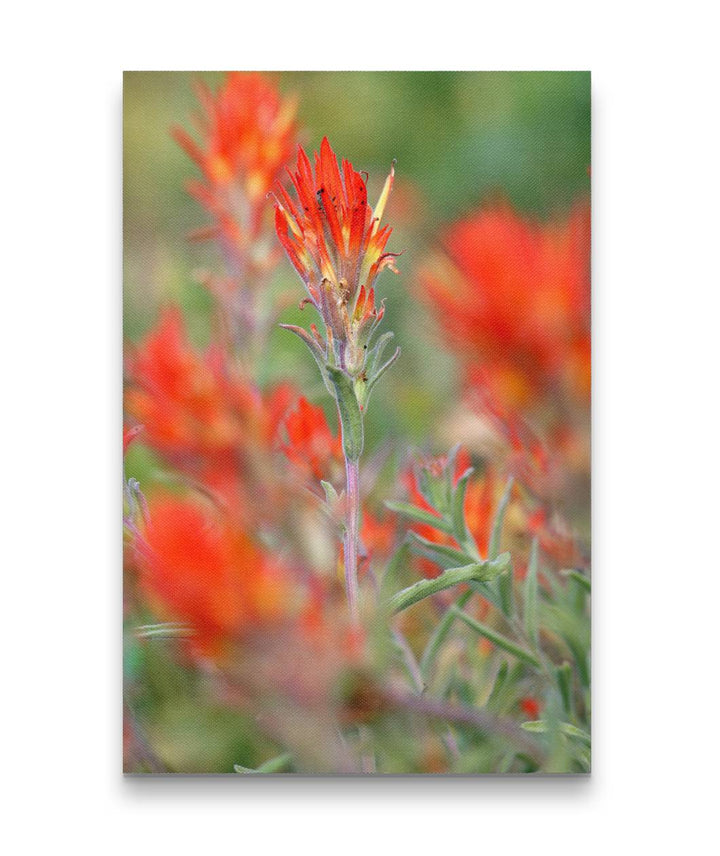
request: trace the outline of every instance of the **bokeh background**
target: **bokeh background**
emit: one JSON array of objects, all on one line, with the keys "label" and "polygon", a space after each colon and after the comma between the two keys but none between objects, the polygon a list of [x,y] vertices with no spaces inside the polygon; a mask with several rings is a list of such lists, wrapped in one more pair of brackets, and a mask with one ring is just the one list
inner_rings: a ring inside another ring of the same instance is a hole
[{"label": "bokeh background", "polygon": [[[369,198],[376,201],[392,161],[396,159],[396,182],[384,218],[395,228],[387,249],[403,253],[397,261],[400,276],[384,273],[378,281],[378,297],[388,299],[384,330],[394,330],[403,355],[378,386],[366,422],[366,453],[369,457],[388,439],[398,447],[436,453],[446,451],[455,441],[447,426],[462,394],[459,360],[446,344],[437,322],[419,295],[418,270],[439,245],[443,230],[484,203],[506,199],[518,213],[546,220],[566,218],[574,203],[590,195],[590,74],[585,72],[371,73],[284,72],[270,75],[283,95],[297,97],[301,143],[309,150],[317,149],[326,134],[335,150],[369,173]],[[124,332],[127,343],[137,343],[155,325],[163,305],[180,305],[193,344],[203,347],[211,341],[212,299],[200,280],[202,271],[223,269],[216,243],[190,240],[189,234],[208,223],[208,216],[186,190],[187,182],[198,177],[198,170],[172,136],[172,126],[192,130],[198,106],[194,85],[200,79],[216,91],[225,73],[126,72],[124,86]],[[126,677],[139,690],[132,703],[141,710],[154,746],[171,768],[196,772],[226,770],[230,759],[259,763],[271,749],[254,738],[252,724],[233,710],[207,700],[202,691],[202,677],[178,664],[163,646],[132,646],[126,653]],[[273,330],[258,381],[265,387],[289,377],[312,402],[324,406],[331,426],[337,421],[305,345],[284,330]],[[168,485],[168,467],[141,441],[128,449],[125,467],[149,494]],[[297,297],[280,315],[283,322],[306,325],[310,319],[296,307],[303,287],[285,257],[275,271],[272,289],[279,295],[291,290]],[[580,510],[581,524],[589,521],[587,503]]]}]

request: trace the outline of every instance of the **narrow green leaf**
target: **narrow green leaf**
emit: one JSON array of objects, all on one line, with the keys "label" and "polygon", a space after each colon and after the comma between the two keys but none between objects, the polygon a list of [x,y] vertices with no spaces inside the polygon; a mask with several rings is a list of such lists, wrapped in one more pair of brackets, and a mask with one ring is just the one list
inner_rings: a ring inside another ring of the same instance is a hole
[{"label": "narrow green leaf", "polygon": [[327,372],[327,362],[326,355],[319,342],[316,341],[314,337],[303,328],[295,325],[283,324],[279,324],[280,327],[293,333],[297,336],[306,344],[317,364],[321,374],[324,383],[330,393],[335,395]]},{"label": "narrow green leaf", "polygon": [[448,545],[438,544],[423,537],[412,531],[408,531],[407,535],[410,545],[418,553],[436,562],[442,567],[447,569],[464,565],[473,562],[473,557]]},{"label": "narrow green leaf", "polygon": [[291,754],[285,753],[268,760],[255,769],[245,767],[238,764],[234,765],[235,772],[242,774],[261,774],[274,773],[286,771],[291,764],[293,759]]},{"label": "narrow green leaf", "polygon": [[485,706],[490,710],[497,711],[502,707],[501,703],[503,700],[504,691],[507,685],[507,681],[509,669],[507,661],[503,661],[500,666],[492,689]]},{"label": "narrow green leaf", "polygon": [[496,512],[492,527],[489,547],[488,558],[492,559],[498,555],[500,546],[505,515],[510,500],[514,482],[514,478],[510,476],[507,483]]},{"label": "narrow green leaf", "polygon": [[525,585],[524,607],[525,633],[535,649],[538,645],[538,609],[537,605],[538,595],[538,538],[533,538]]},{"label": "narrow green leaf", "polygon": [[474,467],[470,467],[463,474],[458,481],[453,493],[452,498],[451,511],[454,531],[454,535],[458,543],[473,553],[472,558],[476,559],[480,558],[476,545],[466,526],[464,505],[466,492],[469,479],[474,471]]},{"label": "narrow green leaf", "polygon": [[479,622],[455,606],[450,608],[455,611],[456,616],[464,622],[472,629],[492,642],[498,647],[507,652],[521,659],[537,668],[540,668],[540,662],[536,655],[518,645],[511,640],[489,627]]},{"label": "narrow green leaf", "polygon": [[513,617],[514,607],[514,593],[513,589],[514,581],[514,575],[511,567],[506,573],[499,577],[497,582],[498,596],[500,604],[500,608],[504,615],[509,618]]},{"label": "narrow green leaf", "polygon": [[386,501],[385,504],[387,508],[409,519],[419,523],[427,524],[449,535],[453,535],[453,526],[446,520],[408,503],[392,501]]},{"label": "narrow green leaf", "polygon": [[393,613],[397,613],[434,594],[458,584],[473,581],[483,582],[492,579],[504,570],[510,560],[510,555],[506,553],[499,556],[496,560],[470,564],[465,566],[447,570],[435,579],[424,579],[397,593],[390,598],[388,605]]},{"label": "narrow green leaf", "polygon": [[570,569],[559,572],[575,582],[589,594],[591,591],[591,582],[588,577],[574,569]]},{"label": "narrow green leaf", "polygon": [[566,661],[556,669],[556,678],[564,710],[568,715],[572,716],[572,670],[570,664]]},{"label": "narrow green leaf", "polygon": [[321,485],[325,493],[326,501],[331,507],[337,503],[339,499],[337,492],[332,484],[324,480],[321,480]]},{"label": "narrow green leaf", "polygon": [[351,380],[342,370],[327,365],[326,370],[330,380],[333,385],[341,422],[343,446],[346,457],[351,461],[357,461],[362,453],[364,440],[363,429],[363,419]]},{"label": "narrow green leaf", "polygon": [[365,396],[365,401],[367,402],[373,389],[378,381],[382,376],[399,357],[401,353],[401,348],[397,347],[393,355],[378,369],[375,372],[368,380]]},{"label": "narrow green leaf", "polygon": [[[591,736],[586,732],[567,722],[560,722],[559,725],[561,732],[567,736],[575,738],[589,747],[591,744]],[[548,723],[544,720],[536,720],[521,723],[521,728],[531,733],[548,733]]]},{"label": "narrow green leaf", "polygon": [[390,331],[380,336],[376,343],[369,351],[367,361],[367,373],[369,377],[373,376],[381,363],[383,353],[390,340],[394,337],[394,333]]},{"label": "narrow green leaf", "polygon": [[[500,548],[505,517],[511,497],[514,479],[511,475],[508,480],[496,512],[492,527],[488,553],[488,558],[494,558],[498,553]],[[508,617],[512,617],[514,610],[513,585],[514,580],[511,568],[507,573],[498,579],[497,587],[501,611]]]}]

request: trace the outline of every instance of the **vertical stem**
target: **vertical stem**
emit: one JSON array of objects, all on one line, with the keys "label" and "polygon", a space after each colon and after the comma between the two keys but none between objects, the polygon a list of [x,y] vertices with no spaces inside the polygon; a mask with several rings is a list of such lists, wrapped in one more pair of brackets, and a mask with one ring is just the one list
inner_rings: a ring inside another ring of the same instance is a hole
[{"label": "vertical stem", "polygon": [[360,499],[359,494],[359,460],[351,460],[345,455],[346,471],[346,512],[344,546],[344,557],[346,589],[351,620],[356,625],[359,621],[357,564],[359,532]]}]

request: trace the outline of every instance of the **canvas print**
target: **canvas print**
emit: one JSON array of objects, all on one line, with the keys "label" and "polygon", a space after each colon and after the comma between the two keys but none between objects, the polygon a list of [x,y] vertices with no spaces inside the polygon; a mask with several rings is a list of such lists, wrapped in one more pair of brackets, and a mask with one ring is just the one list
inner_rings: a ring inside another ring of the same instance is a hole
[{"label": "canvas print", "polygon": [[590,75],[586,72],[130,72],[124,78],[123,771],[132,774],[588,774],[591,766],[590,553]]}]

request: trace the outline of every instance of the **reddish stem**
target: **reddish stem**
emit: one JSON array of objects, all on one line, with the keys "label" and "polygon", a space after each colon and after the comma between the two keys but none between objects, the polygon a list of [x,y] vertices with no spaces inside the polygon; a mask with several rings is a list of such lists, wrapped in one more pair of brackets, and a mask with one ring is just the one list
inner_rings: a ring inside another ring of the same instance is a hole
[{"label": "reddish stem", "polygon": [[346,457],[346,497],[344,551],[344,557],[346,589],[351,620],[355,624],[359,623],[357,563],[358,553],[360,501],[359,492],[359,464],[357,460],[353,461]]}]

